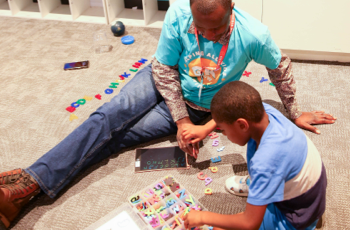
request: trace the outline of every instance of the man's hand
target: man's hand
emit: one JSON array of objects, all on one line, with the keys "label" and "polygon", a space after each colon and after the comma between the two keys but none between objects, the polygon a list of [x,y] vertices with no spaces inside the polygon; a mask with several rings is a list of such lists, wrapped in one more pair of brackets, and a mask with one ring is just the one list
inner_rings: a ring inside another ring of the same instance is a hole
[{"label": "man's hand", "polygon": [[320,130],[313,126],[311,125],[320,124],[333,124],[337,118],[330,114],[323,113],[325,112],[323,111],[314,111],[312,112],[302,112],[302,115],[294,120],[295,124],[300,128],[308,130],[317,134],[321,134]]},{"label": "man's hand", "polygon": [[196,127],[191,121],[188,116],[184,118],[177,121],[176,122],[178,129],[177,134],[176,138],[177,137],[178,144],[181,149],[188,154],[196,158],[199,151],[199,145],[198,143],[192,144],[189,143],[189,140],[185,139],[183,134],[184,132],[195,128]]},{"label": "man's hand", "polygon": [[179,146],[183,151],[196,158],[199,152],[199,142],[205,138],[216,126],[216,124],[214,120],[213,119],[204,125],[194,125],[189,118],[190,117],[186,117],[177,121],[176,122],[178,129],[177,135],[177,139]]}]

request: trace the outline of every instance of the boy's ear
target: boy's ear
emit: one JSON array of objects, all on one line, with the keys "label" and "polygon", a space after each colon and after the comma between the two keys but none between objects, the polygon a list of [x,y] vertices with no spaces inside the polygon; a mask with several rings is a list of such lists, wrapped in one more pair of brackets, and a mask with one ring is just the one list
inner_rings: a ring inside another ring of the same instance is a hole
[{"label": "boy's ear", "polygon": [[236,120],[237,124],[238,124],[240,129],[245,132],[248,131],[249,127],[249,124],[246,119],[242,118],[240,118]]}]

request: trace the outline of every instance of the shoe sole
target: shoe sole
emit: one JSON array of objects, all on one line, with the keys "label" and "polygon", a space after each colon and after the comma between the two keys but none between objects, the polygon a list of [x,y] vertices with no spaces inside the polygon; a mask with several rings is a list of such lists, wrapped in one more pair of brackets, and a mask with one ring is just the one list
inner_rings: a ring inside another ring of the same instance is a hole
[{"label": "shoe sole", "polygon": [[7,229],[10,225],[10,222],[0,211],[0,223],[3,223],[3,226],[4,224]]},{"label": "shoe sole", "polygon": [[236,193],[233,191],[227,188],[226,185],[224,186],[226,190],[227,191],[232,194],[238,196],[244,197],[248,197],[248,193]]}]

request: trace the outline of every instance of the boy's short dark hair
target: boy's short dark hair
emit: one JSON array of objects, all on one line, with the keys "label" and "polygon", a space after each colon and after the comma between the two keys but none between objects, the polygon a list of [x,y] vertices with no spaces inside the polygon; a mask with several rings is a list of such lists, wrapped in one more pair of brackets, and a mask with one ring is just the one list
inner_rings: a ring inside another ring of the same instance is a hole
[{"label": "boy's short dark hair", "polygon": [[239,118],[243,118],[251,122],[257,123],[261,121],[263,117],[265,111],[262,103],[261,97],[258,91],[254,88],[248,84],[241,81],[233,81],[223,86],[214,96],[211,103],[211,111],[212,115],[216,122],[231,124]]}]

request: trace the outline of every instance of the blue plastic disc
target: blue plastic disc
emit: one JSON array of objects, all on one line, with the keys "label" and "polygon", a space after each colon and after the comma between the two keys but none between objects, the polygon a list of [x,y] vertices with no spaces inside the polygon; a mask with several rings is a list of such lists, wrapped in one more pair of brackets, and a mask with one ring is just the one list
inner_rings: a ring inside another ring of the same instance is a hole
[{"label": "blue plastic disc", "polygon": [[121,40],[123,44],[128,45],[133,44],[135,39],[134,38],[133,36],[129,35],[122,37]]}]

